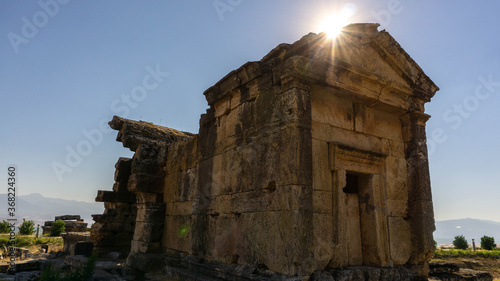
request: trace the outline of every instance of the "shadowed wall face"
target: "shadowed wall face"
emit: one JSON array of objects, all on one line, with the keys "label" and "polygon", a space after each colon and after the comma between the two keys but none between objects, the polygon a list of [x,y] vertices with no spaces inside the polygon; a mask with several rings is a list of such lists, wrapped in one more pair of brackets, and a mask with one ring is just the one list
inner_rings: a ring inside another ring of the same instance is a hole
[{"label": "shadowed wall face", "polygon": [[127,190],[137,195],[137,214],[129,264],[144,254],[166,253],[179,256],[194,255],[207,259],[253,266],[291,275],[309,276],[316,270],[362,265],[380,267],[407,266],[424,278],[428,273],[428,262],[433,251],[432,235],[434,224],[425,138],[425,123],[429,117],[424,112],[424,106],[438,89],[420,68],[387,32],[378,30],[376,24],[357,24],[346,27],[340,37],[332,41],[323,35],[309,34],[293,44],[280,44],[259,62],[249,62],[229,74],[204,93],[209,105],[207,112],[201,116],[199,135],[194,135],[152,125],[118,118],[111,123],[120,131],[118,139],[135,152]]}]

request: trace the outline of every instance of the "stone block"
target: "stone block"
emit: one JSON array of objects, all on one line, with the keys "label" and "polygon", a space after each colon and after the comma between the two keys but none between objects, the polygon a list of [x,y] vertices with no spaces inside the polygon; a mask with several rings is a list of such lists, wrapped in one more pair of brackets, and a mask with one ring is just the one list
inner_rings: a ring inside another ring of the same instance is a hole
[{"label": "stone block", "polygon": [[132,158],[120,157],[116,164],[115,165],[115,175],[114,180],[118,182],[125,182],[128,180],[128,176],[130,175],[131,170]]},{"label": "stone block", "polygon": [[313,189],[318,190],[331,191],[332,187],[332,173],[330,169],[329,162],[328,143],[324,141],[316,140],[318,139],[312,139],[312,159],[313,181]]},{"label": "stone block", "polygon": [[162,249],[160,242],[147,242],[132,240],[130,244],[131,245],[130,250],[131,253],[159,253],[163,250]]},{"label": "stone block", "polygon": [[232,212],[231,204],[232,200],[231,201],[232,195],[220,195],[222,196],[217,196],[214,200],[210,201],[213,202],[213,206],[209,209],[212,209],[214,214],[227,214]]},{"label": "stone block", "polygon": [[276,120],[275,122],[278,122],[282,124],[293,124],[301,128],[310,129],[311,125],[311,109],[310,92],[302,89],[292,88],[280,94],[275,104],[272,105],[272,109],[274,113],[273,116]]},{"label": "stone block", "polygon": [[400,217],[389,217],[388,220],[390,248],[390,254],[393,264],[397,266],[406,264],[411,256],[412,245],[411,240],[411,229],[409,223]]},{"label": "stone block", "polygon": [[403,141],[387,140],[385,140],[389,149],[388,150],[388,154],[395,157],[405,158],[405,145]]},{"label": "stone block", "polygon": [[156,272],[162,270],[165,265],[164,261],[166,256],[163,254],[152,254],[136,253],[132,253],[127,257],[126,264],[131,267],[138,270],[145,272]]},{"label": "stone block", "polygon": [[306,263],[305,260],[310,254],[309,250],[311,245],[313,234],[311,231],[304,231],[304,229],[312,229],[312,212],[305,212],[282,211],[280,212],[265,212],[245,213],[240,215],[238,222],[238,227],[241,234],[238,239],[237,252],[239,256],[238,263],[244,264],[248,263],[252,264],[256,257],[261,263],[265,264],[270,270],[290,275],[297,275],[310,274],[313,270],[309,267],[311,263]]},{"label": "stone block", "polygon": [[264,212],[268,210],[271,200],[270,195],[263,190],[256,190],[254,191],[250,191],[246,192],[236,193],[231,196],[231,211],[237,213],[260,212]]},{"label": "stone block", "polygon": [[332,192],[330,191],[325,191],[313,190],[313,209],[315,213],[333,214],[332,213]]},{"label": "stone block", "polygon": [[[198,184],[198,169],[199,168],[196,167],[181,171],[180,170],[179,178],[178,197],[174,199],[181,201],[188,201],[193,200],[193,194],[195,189]],[[177,188],[174,186],[170,188]]]},{"label": "stone block", "polygon": [[231,111],[235,110],[241,103],[241,93],[239,89],[235,89],[232,94],[231,97],[230,106],[231,104]]},{"label": "stone block", "polygon": [[236,249],[238,239],[241,234],[238,225],[238,218],[234,215],[220,215],[216,221],[215,242],[214,244],[213,255],[217,260],[227,262],[231,262],[232,257],[237,254]]},{"label": "stone block", "polygon": [[130,192],[121,192],[107,191],[99,190],[98,193],[97,197],[95,199],[96,202],[114,202],[131,203],[135,203],[136,201],[136,197],[134,193]]},{"label": "stone block", "polygon": [[400,200],[388,199],[386,200],[387,214],[389,216],[396,217],[407,218],[408,214],[408,201],[404,200]]},{"label": "stone block", "polygon": [[380,281],[387,281],[398,280],[402,280],[401,277],[400,271],[396,269],[388,268],[383,268],[382,270],[381,268]]},{"label": "stone block", "polygon": [[[182,202],[177,202],[167,203],[166,206],[166,215],[176,216],[179,215],[189,215],[192,213],[193,205],[193,201],[184,201]],[[161,222],[159,221],[163,218],[159,218],[157,222]]]},{"label": "stone block", "polygon": [[155,174],[151,174],[143,173],[145,174],[134,173],[129,177],[128,186],[128,190],[136,192],[159,193],[163,193],[164,181],[164,176],[159,175]]},{"label": "stone block", "polygon": [[165,221],[163,239],[163,245],[168,249],[174,249],[178,251],[187,252],[191,251],[191,231],[192,233],[191,225],[191,221],[190,216],[166,216]]},{"label": "stone block", "polygon": [[[165,215],[165,204],[163,203],[153,203],[149,202],[147,203],[137,204],[137,214],[136,221],[139,222],[162,223],[163,223],[163,219]],[[174,204],[176,203],[171,203]]]},{"label": "stone block", "polygon": [[4,280],[24,281],[37,280],[38,280],[39,277],[41,273],[41,271],[30,271],[26,272],[20,272],[15,274],[15,278],[13,279],[5,279],[1,278]]},{"label": "stone block", "polygon": [[331,274],[326,271],[315,271],[311,276],[310,281],[335,281],[332,276]]},{"label": "stone block", "polygon": [[349,99],[337,97],[329,88],[324,88],[314,87],[311,94],[311,117],[314,122],[324,123],[324,124],[349,130],[353,130],[354,128],[353,102]]},{"label": "stone block", "polygon": [[135,227],[134,233],[133,240],[151,243],[158,242],[161,240],[163,227],[163,221],[162,223],[140,222],[136,222]]},{"label": "stone block", "polygon": [[214,103],[215,113],[215,117],[218,118],[222,116],[228,114],[231,109],[231,99],[229,98],[225,98],[220,100],[219,100]]},{"label": "stone block", "polygon": [[383,155],[389,155],[390,149],[388,141],[378,137],[364,134],[331,126],[330,125],[313,121],[311,133],[313,139],[340,144],[357,149],[365,151],[369,151]]},{"label": "stone block", "polygon": [[69,256],[65,257],[64,261],[66,265],[67,265],[72,269],[80,267],[82,267],[85,265],[89,258],[82,255],[71,255],[73,256]]},{"label": "stone block", "polygon": [[309,186],[290,185],[286,186],[278,186],[275,191],[270,192],[271,190],[267,189],[261,190],[263,204],[267,205],[267,202],[269,202],[269,210],[276,211],[307,211],[311,212],[313,209],[313,189]]},{"label": "stone block", "polygon": [[279,165],[276,169],[279,169],[279,181],[281,185],[303,185],[312,186],[312,157],[311,153],[312,149],[312,141],[310,131],[298,128],[288,128],[283,130],[280,134],[281,139],[277,148],[278,153]]},{"label": "stone block", "polygon": [[398,115],[393,114],[379,110],[375,109],[371,109],[373,118],[367,119],[373,122],[365,122],[365,133],[375,136],[388,139],[395,141],[403,141],[403,127]]},{"label": "stone block", "polygon": [[312,232],[314,237],[314,241],[312,245],[311,251],[312,253],[311,268],[326,268],[328,264],[334,256],[334,246],[332,236],[333,238],[333,223],[331,214],[323,214],[313,213],[313,227]]},{"label": "stone block", "polygon": [[[333,276],[335,281],[365,281],[365,278],[362,272],[358,269],[347,269],[343,270],[337,270],[333,272],[332,276]],[[398,279],[394,279],[392,280],[396,280]]]}]

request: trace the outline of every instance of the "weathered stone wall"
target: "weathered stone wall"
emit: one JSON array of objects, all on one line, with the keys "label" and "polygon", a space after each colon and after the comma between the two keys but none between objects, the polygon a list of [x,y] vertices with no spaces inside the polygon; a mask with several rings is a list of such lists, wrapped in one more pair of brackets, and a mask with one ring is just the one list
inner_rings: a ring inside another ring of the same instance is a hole
[{"label": "weathered stone wall", "polygon": [[95,202],[104,202],[105,210],[103,214],[99,215],[93,215],[94,223],[91,230],[91,240],[94,244],[94,248],[102,255],[115,251],[122,253],[122,255],[128,255],[130,252],[131,242],[135,228],[137,210],[135,194],[128,189],[128,182],[131,172],[132,159],[128,158],[120,158],[115,165],[115,182],[113,186],[113,191],[99,191]]},{"label": "weathered stone wall", "polygon": [[[336,43],[328,43],[320,36],[310,35],[291,45],[281,45],[259,62],[248,63],[229,74],[205,93],[210,107],[201,119],[199,136],[188,145],[174,145],[169,148],[165,189],[166,215],[163,243],[167,248],[218,260],[246,264],[263,264],[272,270],[288,274],[309,274],[316,269],[353,265],[388,266],[415,264],[425,265],[433,248],[426,244],[433,231],[432,208],[427,207],[426,215],[411,208],[430,204],[426,158],[420,161],[416,172],[412,170],[409,159],[414,156],[412,144],[423,137],[405,120],[413,115],[425,116],[423,106],[438,89],[387,33],[376,31],[376,25],[360,25],[351,27]],[[359,183],[355,192],[344,192],[348,179],[354,177]],[[417,183],[412,173],[422,175]],[[409,199],[422,197],[427,201]],[[420,150],[426,147],[420,140]]]},{"label": "weathered stone wall", "polygon": [[[167,158],[167,173],[165,190],[166,216],[164,243],[166,247],[223,261],[245,264],[262,264],[273,270],[289,274],[303,274],[310,270],[303,267],[302,261],[308,256],[312,232],[306,230],[312,228],[312,186],[310,116],[307,92],[293,87],[284,89],[273,85],[271,73],[265,73],[257,79],[249,79],[236,87],[221,85],[206,92],[210,108],[200,121],[200,133],[198,139],[184,147],[170,146]],[[260,70],[258,64],[249,64],[241,71],[253,75]]]},{"label": "weathered stone wall", "polygon": [[[381,267],[404,266],[420,277],[428,275],[428,262],[433,251],[432,235],[434,224],[425,138],[425,123],[429,116],[424,113],[424,106],[438,89],[420,68],[387,32],[378,30],[374,23],[347,26],[339,38],[331,41],[323,35],[309,34],[293,44],[280,44],[259,62],[249,62],[229,74],[204,93],[209,105],[207,112],[201,116],[199,135],[193,135],[154,125],[115,117],[110,125],[119,132],[117,140],[136,153],[130,161],[125,194],[134,200],[117,206],[118,192],[99,192],[98,199],[107,203],[105,214],[116,208],[132,208],[136,219],[130,222],[133,228],[127,264],[142,271],[161,270],[161,261],[156,266],[148,260],[162,261],[162,253],[172,257],[194,256],[201,259],[242,265],[307,278],[315,271],[348,266],[368,266]],[[99,230],[112,220],[108,220],[92,229],[96,233],[107,233]]]}]

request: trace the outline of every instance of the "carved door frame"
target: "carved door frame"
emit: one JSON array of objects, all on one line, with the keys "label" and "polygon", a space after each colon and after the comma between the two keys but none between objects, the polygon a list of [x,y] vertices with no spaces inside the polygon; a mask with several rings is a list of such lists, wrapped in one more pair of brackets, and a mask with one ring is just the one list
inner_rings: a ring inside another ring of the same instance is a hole
[{"label": "carved door frame", "polygon": [[389,265],[390,256],[389,251],[389,238],[386,209],[385,159],[386,155],[371,151],[363,150],[331,142],[329,146],[329,164],[333,176],[332,188],[333,232],[335,248],[339,249],[346,256],[342,260],[343,266],[352,263],[359,263],[359,258],[354,261],[349,259],[349,238],[346,232],[349,226],[347,211],[348,198],[343,189],[346,185],[346,174],[360,175],[361,182],[358,193],[359,201],[359,217],[361,236],[362,258],[362,265],[384,267]]}]

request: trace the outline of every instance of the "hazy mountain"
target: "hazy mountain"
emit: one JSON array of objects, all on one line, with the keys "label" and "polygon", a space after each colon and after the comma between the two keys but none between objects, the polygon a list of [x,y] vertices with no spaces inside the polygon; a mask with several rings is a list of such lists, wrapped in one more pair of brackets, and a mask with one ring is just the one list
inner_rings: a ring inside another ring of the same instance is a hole
[{"label": "hazy mountain", "polygon": [[500,222],[482,220],[467,218],[463,219],[440,221],[436,221],[436,230],[434,233],[434,239],[437,241],[438,245],[443,244],[451,244],[453,241],[455,236],[463,235],[471,245],[473,239],[475,239],[476,245],[480,245],[480,238],[485,235],[494,237],[497,244],[500,244]]},{"label": "hazy mountain", "polygon": [[[27,220],[32,220],[43,225],[43,221],[54,220],[54,216],[67,215],[80,215],[83,220],[91,225],[93,222],[91,215],[94,214],[102,214],[104,210],[104,203],[92,203],[61,199],[51,198],[47,198],[38,193],[34,193],[29,195],[17,196],[16,199],[16,216],[21,222],[24,217]],[[0,212],[0,219],[6,219],[7,205],[7,194],[0,194],[0,206],[4,206],[5,212]]]}]

